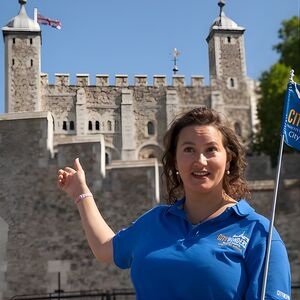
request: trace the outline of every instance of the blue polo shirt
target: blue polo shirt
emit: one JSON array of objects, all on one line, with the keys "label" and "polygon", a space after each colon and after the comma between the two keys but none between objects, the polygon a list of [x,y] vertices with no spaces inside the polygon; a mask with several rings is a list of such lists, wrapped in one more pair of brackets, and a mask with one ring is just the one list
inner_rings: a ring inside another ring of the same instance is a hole
[{"label": "blue polo shirt", "polygon": [[[131,268],[131,278],[136,291],[137,299],[144,300],[173,300],[180,299],[249,300],[260,299],[263,276],[264,260],[269,221],[254,211],[245,200],[241,200],[235,205],[226,209],[221,215],[194,226],[189,222],[183,209],[184,198],[171,206],[165,205],[157,206],[143,215],[128,227],[117,233],[113,240],[114,262],[119,268]],[[266,295],[265,299],[290,299],[290,272],[288,256],[284,245],[277,231],[274,229],[271,251]]]}]

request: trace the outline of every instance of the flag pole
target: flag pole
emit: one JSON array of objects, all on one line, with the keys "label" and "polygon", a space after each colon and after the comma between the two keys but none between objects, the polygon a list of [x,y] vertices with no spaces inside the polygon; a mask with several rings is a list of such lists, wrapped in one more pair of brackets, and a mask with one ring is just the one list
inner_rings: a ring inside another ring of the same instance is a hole
[{"label": "flag pole", "polygon": [[272,217],[269,226],[269,231],[267,241],[267,246],[265,260],[265,265],[264,269],[263,282],[261,296],[261,300],[265,299],[266,286],[267,282],[268,270],[270,255],[271,246],[273,229],[274,223],[276,206],[279,183],[281,167],[283,149],[284,141],[284,135],[281,135],[280,146],[278,163],[277,170],[276,180],[275,189],[273,197]]},{"label": "flag pole", "polygon": [[[263,280],[261,295],[261,300],[264,300],[265,298],[266,287],[267,283],[268,271],[270,256],[272,237],[274,223],[276,207],[278,190],[280,178],[281,166],[283,153],[284,139],[284,135],[282,132],[280,142],[279,156],[278,157],[278,162],[276,178],[275,188],[273,196],[272,215],[271,220],[269,226],[269,231],[267,241],[266,255],[265,256]],[[294,70],[290,70],[290,82],[293,82]]]}]

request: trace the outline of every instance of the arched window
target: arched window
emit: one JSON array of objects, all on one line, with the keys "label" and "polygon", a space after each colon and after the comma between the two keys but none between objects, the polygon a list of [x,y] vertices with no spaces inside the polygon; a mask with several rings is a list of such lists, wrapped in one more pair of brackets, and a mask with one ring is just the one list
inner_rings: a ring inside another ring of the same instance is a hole
[{"label": "arched window", "polygon": [[241,126],[239,122],[235,122],[234,126],[235,132],[238,136],[242,136],[242,131]]},{"label": "arched window", "polygon": [[231,43],[231,37],[229,36],[227,36],[227,42],[230,43]]},{"label": "arched window", "polygon": [[67,121],[63,121],[63,130],[67,130]]},{"label": "arched window", "polygon": [[88,130],[91,130],[89,131],[93,130],[93,128],[92,121],[89,121],[88,124]]},{"label": "arched window", "polygon": [[107,121],[107,129],[108,131],[112,131],[112,125],[111,121]]},{"label": "arched window", "polygon": [[30,64],[31,62],[31,67],[33,67],[33,59],[31,59]]},{"label": "arched window", "polygon": [[231,88],[235,87],[235,82],[233,78],[230,78],[230,87],[233,87]]},{"label": "arched window", "polygon": [[154,125],[153,122],[149,121],[147,125],[148,135],[154,135],[155,133]]},{"label": "arched window", "polygon": [[100,122],[98,121],[95,122],[95,127],[98,132],[100,129]]},{"label": "arched window", "polygon": [[74,126],[74,121],[70,121],[70,130],[74,130],[75,129]]}]

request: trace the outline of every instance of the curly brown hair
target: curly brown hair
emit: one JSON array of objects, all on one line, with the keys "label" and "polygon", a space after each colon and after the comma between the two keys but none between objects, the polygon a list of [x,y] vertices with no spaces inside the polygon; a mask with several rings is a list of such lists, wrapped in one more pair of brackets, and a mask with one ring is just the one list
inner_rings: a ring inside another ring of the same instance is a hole
[{"label": "curly brown hair", "polygon": [[250,198],[250,193],[244,175],[246,165],[245,152],[236,135],[227,122],[217,111],[204,107],[197,107],[188,112],[183,114],[174,120],[164,137],[164,144],[165,150],[162,158],[163,168],[163,177],[166,182],[167,194],[167,203],[171,204],[176,202],[180,197],[184,196],[184,189],[183,184],[180,178],[176,173],[176,151],[179,134],[183,128],[193,125],[206,125],[213,126],[220,131],[222,135],[223,145],[230,160],[230,174],[223,176],[223,189],[225,194],[236,200],[243,198]]}]

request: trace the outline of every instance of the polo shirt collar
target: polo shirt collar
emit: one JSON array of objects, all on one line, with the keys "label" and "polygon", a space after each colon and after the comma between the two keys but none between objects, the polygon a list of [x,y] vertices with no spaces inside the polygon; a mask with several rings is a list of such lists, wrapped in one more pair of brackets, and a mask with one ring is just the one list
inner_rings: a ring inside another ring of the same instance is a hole
[{"label": "polo shirt collar", "polygon": [[183,197],[183,198],[177,201],[173,204],[169,206],[166,212],[166,214],[171,213],[171,214],[179,216],[185,218],[186,216],[186,214],[183,208],[184,203],[185,201],[185,197]]},{"label": "polo shirt collar", "polygon": [[241,200],[237,202],[237,204],[231,207],[236,213],[237,215],[242,216],[247,216],[253,212],[254,212],[254,210],[248,203],[245,199],[241,199]]},{"label": "polo shirt collar", "polygon": [[[228,208],[229,210],[233,211],[238,215],[242,217],[249,216],[247,215],[251,214],[254,210],[248,203],[245,199],[241,199],[241,200],[237,202],[237,204],[233,206]],[[185,218],[186,216],[185,212],[183,209],[183,205],[185,201],[185,197],[183,197],[183,198],[177,201],[172,205],[169,206],[166,212],[167,213],[169,213],[180,216]]]}]

